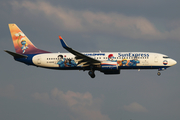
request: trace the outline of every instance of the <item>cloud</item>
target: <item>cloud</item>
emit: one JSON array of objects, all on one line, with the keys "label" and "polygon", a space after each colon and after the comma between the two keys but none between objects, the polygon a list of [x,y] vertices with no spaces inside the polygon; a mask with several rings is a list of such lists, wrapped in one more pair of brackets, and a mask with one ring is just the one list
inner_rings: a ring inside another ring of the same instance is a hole
[{"label": "cloud", "polygon": [[135,102],[131,103],[131,104],[127,106],[125,104],[124,109],[130,112],[148,112],[148,110],[146,108],[139,104]]},{"label": "cloud", "polygon": [[139,16],[126,16],[122,14],[115,13],[93,12],[87,10],[83,11],[79,11],[62,7],[63,6],[54,6],[48,2],[44,1],[37,1],[33,2],[29,1],[25,1],[21,2],[14,1],[10,4],[12,4],[15,10],[24,9],[28,10],[29,13],[39,15],[44,15],[48,20],[53,22],[53,24],[55,24],[60,28],[69,31],[81,33],[89,33],[108,34],[120,36],[129,38],[149,40],[149,39],[153,40],[170,39],[168,38],[175,39],[180,39],[180,34],[178,34],[179,32],[180,27],[179,27],[175,29],[168,30],[164,30],[164,32],[160,32],[150,21],[143,17]]},{"label": "cloud", "polygon": [[55,88],[50,92],[52,93],[36,93],[32,94],[32,96],[33,98],[42,102],[49,105],[56,106],[69,110],[69,112],[67,112],[72,120],[84,120],[82,119],[91,120],[109,120],[108,116],[102,114],[100,110],[100,105],[102,100],[99,98],[96,99],[92,97],[92,95],[88,92],[84,93],[84,94],[82,93],[70,91],[67,91],[65,94],[64,92],[59,90],[56,88]]}]

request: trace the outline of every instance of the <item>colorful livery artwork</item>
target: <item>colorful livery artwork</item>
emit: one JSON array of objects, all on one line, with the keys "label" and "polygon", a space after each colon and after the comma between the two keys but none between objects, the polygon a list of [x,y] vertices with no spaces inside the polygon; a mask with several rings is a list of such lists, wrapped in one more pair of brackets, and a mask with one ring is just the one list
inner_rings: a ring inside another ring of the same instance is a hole
[{"label": "colorful livery artwork", "polygon": [[89,70],[88,74],[93,78],[95,77],[95,71],[99,71],[107,75],[112,74],[120,74],[120,70],[127,69],[157,69],[158,71],[158,76],[161,74],[160,71],[165,70],[169,67],[173,66],[177,63],[176,61],[163,54],[158,53],[146,52],[100,52],[102,51],[96,52],[90,52],[82,53],[75,50],[69,47],[65,42],[61,36],[59,36],[59,39],[63,48],[67,50],[70,53],[53,53],[39,49],[33,45],[33,44],[26,36],[18,27],[16,24],[9,24],[9,27],[13,42],[14,46],[16,52],[12,52],[7,50],[4,51],[6,52],[13,56],[15,60],[26,64],[27,65],[31,65],[40,67],[45,68],[60,70],[82,70],[84,71]]}]

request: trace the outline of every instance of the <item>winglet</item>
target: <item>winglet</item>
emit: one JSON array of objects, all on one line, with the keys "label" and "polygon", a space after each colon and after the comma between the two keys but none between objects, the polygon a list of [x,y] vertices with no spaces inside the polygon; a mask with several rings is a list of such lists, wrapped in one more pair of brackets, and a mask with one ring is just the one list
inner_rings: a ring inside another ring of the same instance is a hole
[{"label": "winglet", "polygon": [[63,47],[64,48],[68,48],[68,46],[65,42],[61,36],[59,36],[60,41]]}]

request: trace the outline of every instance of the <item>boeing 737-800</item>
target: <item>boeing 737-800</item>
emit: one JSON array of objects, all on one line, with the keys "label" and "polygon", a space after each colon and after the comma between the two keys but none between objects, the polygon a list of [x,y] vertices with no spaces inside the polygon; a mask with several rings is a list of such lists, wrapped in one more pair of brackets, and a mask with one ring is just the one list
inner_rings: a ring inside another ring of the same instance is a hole
[{"label": "boeing 737-800", "polygon": [[95,77],[95,70],[97,70],[104,73],[105,74],[120,74],[120,70],[125,69],[157,69],[158,71],[158,76],[161,75],[160,71],[161,71],[176,64],[177,62],[166,55],[158,53],[146,52],[100,52],[102,51],[96,52],[92,52],[82,53],[75,50],[69,47],[62,38],[60,35],[59,38],[63,48],[70,52],[71,53],[53,53],[43,50],[39,49],[33,45],[33,44],[26,36],[18,27],[16,24],[9,24],[9,27],[13,42],[15,49],[16,52],[12,52],[7,50],[4,51],[6,52],[13,56],[15,60],[24,63],[28,65],[32,65],[45,68],[60,70],[88,70],[89,75],[93,78]]}]

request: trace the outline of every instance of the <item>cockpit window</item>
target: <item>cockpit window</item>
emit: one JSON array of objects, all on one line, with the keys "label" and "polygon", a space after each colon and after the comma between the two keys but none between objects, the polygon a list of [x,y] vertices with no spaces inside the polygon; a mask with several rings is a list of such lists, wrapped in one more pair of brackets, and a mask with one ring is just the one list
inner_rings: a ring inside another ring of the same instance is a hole
[{"label": "cockpit window", "polygon": [[169,58],[171,57],[165,56],[162,57],[165,58]]}]

